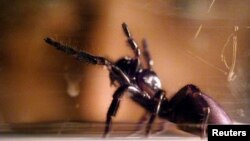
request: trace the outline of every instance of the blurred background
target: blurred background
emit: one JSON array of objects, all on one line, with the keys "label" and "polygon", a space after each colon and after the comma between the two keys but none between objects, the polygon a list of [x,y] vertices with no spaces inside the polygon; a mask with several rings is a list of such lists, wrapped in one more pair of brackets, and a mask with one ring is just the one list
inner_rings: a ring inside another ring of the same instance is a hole
[{"label": "blurred background", "polygon": [[[112,99],[112,95],[116,88],[110,86],[108,71],[101,66],[92,65],[85,62],[79,62],[63,53],[56,50],[44,42],[44,38],[51,37],[58,41],[96,55],[107,57],[114,61],[125,56],[133,56],[133,52],[129,48],[121,28],[123,22],[127,23],[139,46],[143,38],[147,39],[152,57],[154,61],[154,69],[160,77],[163,87],[167,92],[167,97],[171,98],[180,88],[187,84],[192,83],[198,86],[207,94],[214,98],[236,122],[249,123],[250,89],[249,61],[250,57],[250,17],[249,0],[132,0],[121,1],[117,0],[43,0],[28,0],[24,1],[18,0],[0,0],[0,7],[0,125],[10,125],[10,129],[16,130],[14,125],[24,123],[46,123],[75,121],[104,123],[107,110]],[[121,100],[123,101],[114,122],[137,122],[146,111],[127,97]]]}]

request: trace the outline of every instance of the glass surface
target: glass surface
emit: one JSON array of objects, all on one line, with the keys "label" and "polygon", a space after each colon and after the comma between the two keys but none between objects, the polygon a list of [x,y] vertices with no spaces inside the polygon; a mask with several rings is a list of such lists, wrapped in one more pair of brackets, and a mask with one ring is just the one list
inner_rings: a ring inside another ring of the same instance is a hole
[{"label": "glass surface", "polygon": [[[246,0],[159,0],[155,1],[145,0],[128,0],[124,1],[112,0],[103,1],[99,0],[62,0],[42,1],[34,0],[20,1],[22,0],[8,1],[2,0],[0,4],[0,29],[1,33],[0,40],[1,45],[0,50],[0,134],[5,136],[22,134],[30,136],[43,135],[71,135],[87,137],[102,137],[106,115],[113,94],[117,87],[110,86],[109,74],[107,69],[103,69],[103,67],[84,62],[80,62],[65,54],[56,50],[43,41],[47,36],[63,43],[99,56],[104,56],[114,61],[125,56],[133,57],[133,53],[126,42],[121,26],[123,22],[127,23],[134,37],[141,48],[141,40],[145,38],[149,46],[149,50],[154,61],[153,68],[158,75],[166,92],[167,98],[171,99],[180,88],[191,83],[197,85],[202,91],[216,100],[236,123],[249,123],[250,89],[249,61],[250,55],[249,41],[250,37],[250,1]],[[117,114],[114,118],[113,130],[110,136],[127,136],[137,130],[138,123],[146,111],[127,96],[124,96]],[[177,129],[176,124],[172,123],[170,127],[166,126],[166,132],[151,136],[166,137],[176,136],[181,137],[194,136]],[[155,126],[162,123],[162,119],[157,119]],[[141,133],[135,136],[142,136],[145,134]],[[163,120],[169,125],[168,121]]]}]

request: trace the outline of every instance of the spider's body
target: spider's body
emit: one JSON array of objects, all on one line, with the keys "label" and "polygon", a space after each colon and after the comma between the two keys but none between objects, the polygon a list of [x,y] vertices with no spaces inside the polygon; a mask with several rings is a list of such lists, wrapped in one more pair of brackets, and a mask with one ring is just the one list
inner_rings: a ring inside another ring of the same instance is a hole
[{"label": "spider's body", "polygon": [[153,122],[157,116],[178,124],[199,124],[202,126],[196,127],[180,126],[181,129],[194,134],[198,132],[201,135],[206,135],[206,128],[207,124],[228,124],[233,123],[229,117],[224,111],[213,99],[206,95],[197,87],[191,84],[185,86],[175,94],[175,96],[169,101],[165,95],[165,92],[162,88],[160,80],[152,68],[153,63],[145,40],[143,40],[143,49],[142,54],[146,62],[146,67],[143,67],[140,59],[141,55],[141,51],[132,36],[126,24],[124,22],[122,25],[124,32],[127,37],[127,40],[135,55],[133,58],[125,57],[113,63],[113,62],[103,57],[95,56],[85,52],[79,52],[67,46],[61,44],[47,37],[45,41],[57,49],[73,56],[80,61],[84,60],[94,64],[106,66],[110,73],[110,78],[111,84],[117,84],[118,89],[114,92],[112,101],[107,113],[106,126],[104,134],[106,136],[110,131],[112,119],[116,114],[122,97],[125,93],[125,91],[129,92],[132,99],[145,108],[151,115],[148,121],[146,129],[146,133],[148,136]]},{"label": "spider's body", "polygon": [[[126,57],[119,60],[114,64],[119,68],[128,76],[130,83],[139,88],[145,92],[145,94],[150,95],[147,97],[153,96],[156,92],[157,90],[161,89],[161,84],[160,80],[157,75],[153,70],[145,69],[144,69],[140,63],[140,60],[136,59],[128,58],[130,57]],[[119,85],[124,85],[124,81],[120,78],[119,74],[118,76],[113,73],[113,71],[111,71],[110,74],[110,78],[111,82],[118,81]]]}]

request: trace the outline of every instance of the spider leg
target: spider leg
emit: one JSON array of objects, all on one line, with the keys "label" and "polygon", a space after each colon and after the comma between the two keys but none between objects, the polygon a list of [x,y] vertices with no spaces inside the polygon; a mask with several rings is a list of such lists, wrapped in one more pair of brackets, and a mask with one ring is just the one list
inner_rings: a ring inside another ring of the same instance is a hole
[{"label": "spider leg", "polygon": [[147,137],[150,133],[150,129],[151,131],[152,124],[154,121],[160,110],[162,101],[164,100],[165,96],[165,92],[161,90],[159,90],[155,95],[153,98],[153,100],[157,101],[156,102],[155,106],[151,115],[147,124],[146,131],[146,135]]},{"label": "spider leg", "polygon": [[136,124],[138,124],[134,130],[134,132],[130,135],[128,136],[131,137],[132,137],[140,135],[145,132],[145,124],[146,124],[148,120],[148,116],[149,112],[145,111],[145,112],[141,117],[138,123]]},{"label": "spider leg", "polygon": [[143,92],[139,90],[139,89],[134,86],[130,85],[123,85],[117,89],[113,95],[113,99],[108,110],[106,120],[106,125],[104,133],[104,137],[108,136],[108,134],[110,131],[111,130],[112,118],[113,117],[115,116],[119,107],[121,97],[125,94],[125,91],[127,91],[131,94],[130,96],[136,101],[141,101],[141,103],[140,104],[144,105],[142,106],[146,106],[150,107],[152,101],[148,96],[143,94]]},{"label": "spider leg", "polygon": [[140,54],[141,54],[140,51],[140,50],[137,44],[133,38],[131,32],[130,32],[126,23],[123,23],[122,26],[123,29],[126,36],[127,36],[127,40],[129,44],[133,50],[137,58],[139,58]]},{"label": "spider leg", "polygon": [[44,38],[45,42],[57,49],[66,53],[73,56],[75,58],[80,61],[83,61],[84,60],[90,63],[98,65],[104,65],[108,66],[112,64],[109,60],[103,57],[95,56],[85,52],[79,51],[76,50],[69,46],[61,44],[61,43],[54,40],[50,38]]},{"label": "spider leg", "polygon": [[152,61],[151,56],[148,49],[148,45],[146,40],[144,39],[142,40],[143,50],[143,55],[146,61],[148,69],[152,69],[153,63],[153,59]]},{"label": "spider leg", "polygon": [[108,69],[108,70],[113,72],[114,73],[118,75],[123,79],[125,83],[129,84],[130,82],[130,81],[126,74],[124,74],[122,70],[116,66],[110,61],[107,59],[103,57],[97,56],[92,55],[86,52],[80,51],[78,51],[69,46],[61,44],[61,43],[54,40],[50,38],[48,38],[44,39],[46,43],[47,43],[55,48],[68,54],[73,56],[75,58],[80,61],[86,61],[92,64],[99,65],[105,65]]},{"label": "spider leg", "polygon": [[148,121],[148,116],[149,112],[147,111],[145,111],[145,112],[140,119],[138,123],[139,125],[136,129],[136,130],[140,130],[144,124]]},{"label": "spider leg", "polygon": [[[147,110],[142,116],[137,124],[139,125],[134,129],[134,134],[133,132],[130,136],[129,134],[129,137],[136,137],[136,136],[144,134],[145,136],[145,126],[147,123],[149,119],[149,113]],[[157,125],[156,133],[153,134],[161,134],[159,133],[164,132],[165,128],[164,125],[165,127],[165,122],[167,121],[159,119],[160,121],[159,126]]]},{"label": "spider leg", "polygon": [[119,87],[115,92],[113,95],[113,99],[108,110],[106,120],[106,124],[104,134],[103,136],[105,137],[109,135],[108,134],[110,131],[111,126],[112,122],[112,116],[113,118],[116,114],[120,104],[120,100],[122,96],[123,96],[125,91],[127,90],[129,86],[128,85],[124,85],[124,86]]}]

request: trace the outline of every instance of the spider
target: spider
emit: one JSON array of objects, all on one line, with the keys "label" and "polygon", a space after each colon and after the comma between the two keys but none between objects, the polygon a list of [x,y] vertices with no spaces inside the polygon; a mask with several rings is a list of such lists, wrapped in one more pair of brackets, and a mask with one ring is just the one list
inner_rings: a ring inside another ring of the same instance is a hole
[{"label": "spider", "polygon": [[[122,27],[127,39],[127,41],[134,53],[134,57],[124,57],[115,62],[103,57],[93,55],[83,51],[78,51],[69,46],[64,45],[50,38],[46,38],[45,42],[57,49],[71,55],[79,61],[86,61],[92,64],[106,66],[109,72],[111,84],[118,84],[118,89],[114,92],[112,101],[107,112],[104,136],[105,137],[110,134],[111,128],[112,118],[116,116],[122,98],[125,92],[129,92],[130,98],[147,110],[150,115],[146,125],[145,134],[149,136],[152,124],[157,116],[161,118],[177,124],[195,124],[200,125],[195,127],[179,127],[185,131],[194,134],[198,133],[203,136],[207,134],[207,124],[230,124],[233,122],[222,107],[210,97],[202,92],[198,87],[192,84],[188,84],[182,88],[175,94],[173,98],[169,99],[165,96],[166,92],[162,88],[161,82],[157,75],[153,70],[153,63],[148,48],[146,40],[143,40],[142,44],[143,48],[142,53],[136,42],[133,38],[126,23],[122,23]],[[146,62],[146,67],[143,67],[141,62],[142,56]]]}]

